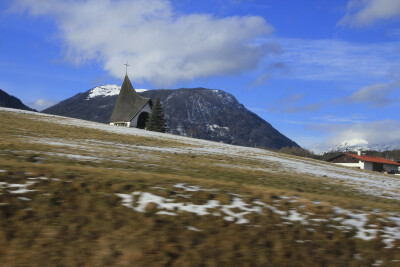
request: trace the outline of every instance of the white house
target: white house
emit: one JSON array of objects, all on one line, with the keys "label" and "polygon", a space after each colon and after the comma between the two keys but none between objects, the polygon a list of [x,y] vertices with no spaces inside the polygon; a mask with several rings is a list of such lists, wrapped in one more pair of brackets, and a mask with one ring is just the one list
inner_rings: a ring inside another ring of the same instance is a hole
[{"label": "white house", "polygon": [[378,157],[361,155],[361,153],[359,150],[358,155],[347,153],[343,153],[336,156],[327,161],[340,165],[345,166],[374,171],[390,173],[394,174],[399,173],[400,169],[400,163],[388,160],[384,158]]}]

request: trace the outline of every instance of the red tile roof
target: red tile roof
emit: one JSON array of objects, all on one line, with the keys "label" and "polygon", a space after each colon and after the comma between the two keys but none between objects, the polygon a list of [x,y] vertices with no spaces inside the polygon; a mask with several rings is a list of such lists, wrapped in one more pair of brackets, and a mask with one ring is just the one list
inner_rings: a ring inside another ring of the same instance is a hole
[{"label": "red tile roof", "polygon": [[370,156],[361,156],[353,154],[347,153],[345,153],[345,154],[363,161],[370,162],[381,163],[393,165],[397,165],[400,166],[400,163],[399,163],[385,159],[385,158]]}]

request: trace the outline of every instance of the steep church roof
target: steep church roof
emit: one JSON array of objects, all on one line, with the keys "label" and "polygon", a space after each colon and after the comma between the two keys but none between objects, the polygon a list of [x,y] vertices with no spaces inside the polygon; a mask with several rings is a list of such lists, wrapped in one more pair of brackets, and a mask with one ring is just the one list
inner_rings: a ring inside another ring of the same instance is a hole
[{"label": "steep church roof", "polygon": [[116,103],[113,110],[111,117],[110,122],[127,122],[132,120],[134,116],[136,116],[139,111],[150,101],[151,105],[151,99],[142,97],[135,91],[127,75],[126,75],[124,80]]}]

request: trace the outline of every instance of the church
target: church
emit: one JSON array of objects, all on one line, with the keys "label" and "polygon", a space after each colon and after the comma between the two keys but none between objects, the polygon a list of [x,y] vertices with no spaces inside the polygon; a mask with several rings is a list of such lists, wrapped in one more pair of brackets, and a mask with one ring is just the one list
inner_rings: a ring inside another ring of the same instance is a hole
[{"label": "church", "polygon": [[126,74],[117,100],[112,113],[110,121],[110,125],[129,127],[134,127],[142,129],[146,128],[146,123],[152,107],[152,102],[150,98],[145,98],[141,96],[136,92],[131,83],[129,79],[127,74]]}]

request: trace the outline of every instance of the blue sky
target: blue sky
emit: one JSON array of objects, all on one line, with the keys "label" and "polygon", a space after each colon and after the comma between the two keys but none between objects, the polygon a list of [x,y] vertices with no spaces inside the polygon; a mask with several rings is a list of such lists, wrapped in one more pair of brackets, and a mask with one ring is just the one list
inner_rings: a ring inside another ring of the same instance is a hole
[{"label": "blue sky", "polygon": [[207,0],[202,1],[184,0],[95,0],[43,0],[39,1],[21,0],[0,1],[0,88],[20,98],[30,106],[40,109],[101,84],[121,84],[125,71],[123,64],[128,60],[131,66],[128,72],[135,88],[157,89],[162,88],[201,87],[224,90],[232,94],[243,104],[300,145],[318,152],[323,151],[344,140],[363,139],[371,143],[400,144],[400,0]]}]

